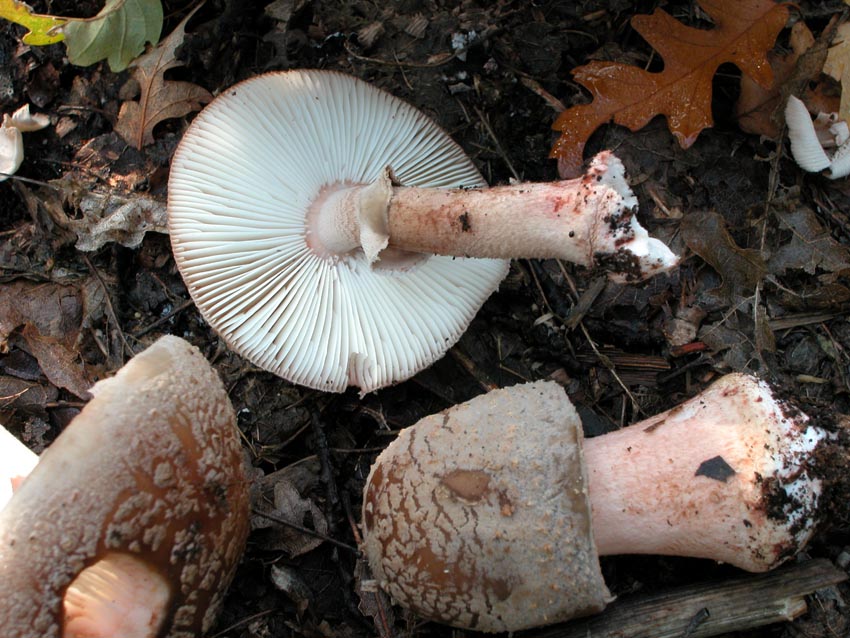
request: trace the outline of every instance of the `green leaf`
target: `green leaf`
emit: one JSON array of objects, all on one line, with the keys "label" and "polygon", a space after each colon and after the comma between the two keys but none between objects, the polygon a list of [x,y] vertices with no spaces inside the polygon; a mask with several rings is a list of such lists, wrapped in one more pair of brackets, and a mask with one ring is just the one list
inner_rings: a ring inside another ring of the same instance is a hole
[{"label": "green leaf", "polygon": [[156,44],[160,37],[163,20],[163,12],[160,0],[107,0],[103,9],[95,17],[84,20],[72,20],[60,28],[64,34],[70,63],[81,66],[87,66],[106,58],[112,71],[118,72],[126,69],[133,59],[143,52],[147,41]]},{"label": "green leaf", "polygon": [[35,14],[28,5],[17,0],[0,0],[0,17],[23,26],[29,30],[22,38],[23,42],[29,45],[39,46],[52,44],[62,41],[65,36],[56,29],[66,23],[66,19],[47,15]]}]

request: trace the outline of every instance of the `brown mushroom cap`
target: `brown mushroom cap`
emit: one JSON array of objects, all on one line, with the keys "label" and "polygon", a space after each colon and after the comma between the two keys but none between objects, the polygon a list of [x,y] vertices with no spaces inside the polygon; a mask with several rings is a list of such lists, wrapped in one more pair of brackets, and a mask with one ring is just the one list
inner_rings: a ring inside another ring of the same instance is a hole
[{"label": "brown mushroom cap", "polygon": [[70,585],[87,568],[108,563],[113,556],[125,556],[119,563],[144,565],[168,588],[166,602],[152,622],[150,637],[198,636],[210,628],[226,587],[232,577],[247,536],[248,492],[235,416],[220,379],[197,349],[177,337],[164,337],[126,364],[113,378],[99,382],[93,389],[94,398],[41,457],[36,467],[0,514],[0,625],[6,638],[57,638],[63,635],[63,600]]},{"label": "brown mushroom cap", "polygon": [[432,620],[482,631],[515,630],[555,622],[600,611],[611,598],[601,574],[591,529],[585,470],[581,453],[582,430],[578,414],[558,384],[540,382],[491,392],[436,415],[429,416],[404,431],[378,458],[368,479],[363,504],[364,550],[378,584],[401,604]]}]

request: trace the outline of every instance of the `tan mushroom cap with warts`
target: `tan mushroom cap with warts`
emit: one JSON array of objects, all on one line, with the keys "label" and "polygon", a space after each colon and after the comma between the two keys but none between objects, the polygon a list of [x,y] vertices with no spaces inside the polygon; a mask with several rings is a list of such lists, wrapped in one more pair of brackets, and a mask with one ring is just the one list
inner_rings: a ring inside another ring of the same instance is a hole
[{"label": "tan mushroom cap with warts", "polygon": [[169,229],[176,262],[199,311],[230,347],[259,366],[293,382],[324,391],[343,392],[350,384],[367,392],[404,380],[439,359],[455,342],[507,272],[508,261],[431,256],[394,260],[386,252],[376,268],[359,249],[343,256],[322,254],[309,246],[308,212],[324,194],[346,185],[371,184],[390,168],[395,178],[408,185],[444,188],[486,185],[483,178],[459,146],[424,114],[388,93],[349,76],[329,71],[300,70],[265,74],[228,88],[196,117],[173,156],[168,195]]},{"label": "tan mushroom cap with warts", "polygon": [[[163,337],[124,366],[116,375],[93,386],[94,397],[49,448],[0,514],[0,624],[5,638],[48,638],[115,635],[98,622],[107,598],[139,598],[143,589],[152,591],[153,607],[137,609],[144,621],[133,624],[131,636],[166,638],[197,636],[209,630],[245,545],[247,533],[248,493],[241,448],[233,411],[220,379],[197,349],[177,337]],[[134,574],[147,586],[127,588],[127,578]]]},{"label": "tan mushroom cap with warts", "polygon": [[419,421],[414,427],[406,428],[375,462],[365,488],[362,518],[364,529],[363,549],[378,584],[398,602],[426,618],[461,627],[490,632],[514,630],[547,624],[601,611],[611,598],[602,578],[591,527],[586,473],[581,452],[582,430],[578,414],[558,384],[539,382],[491,392]]}]

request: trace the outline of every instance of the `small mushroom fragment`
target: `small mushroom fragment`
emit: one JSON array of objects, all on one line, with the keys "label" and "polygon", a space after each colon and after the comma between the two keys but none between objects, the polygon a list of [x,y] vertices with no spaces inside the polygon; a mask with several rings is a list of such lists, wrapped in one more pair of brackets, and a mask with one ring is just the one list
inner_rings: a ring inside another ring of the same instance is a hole
[{"label": "small mushroom fragment", "polygon": [[31,114],[28,103],[15,111],[12,115],[4,114],[0,126],[0,182],[5,180],[17,171],[24,159],[23,132],[30,132],[42,129],[49,125],[49,119],[47,115],[41,114]]},{"label": "small mushroom fragment", "polygon": [[178,337],[163,337],[128,363],[111,378],[97,383],[92,389],[93,398],[46,451],[0,513],[0,625],[4,638],[185,638],[204,635],[210,628],[244,547],[247,534],[248,494],[241,448],[232,408],[220,379],[197,349]]},{"label": "small mushroom fragment", "polygon": [[599,554],[648,553],[710,558],[756,572],[770,569],[801,550],[813,532],[822,483],[809,468],[815,449],[828,438],[825,432],[809,424],[808,417],[774,395],[767,384],[747,375],[731,374],[674,409],[621,430],[583,441],[580,419],[561,387],[553,382],[538,382],[492,392],[424,419],[401,432],[396,440],[379,456],[366,483],[362,517],[364,532],[363,550],[378,584],[402,605],[427,618],[460,627],[484,631],[514,631],[599,612],[611,598],[600,573]]},{"label": "small mushroom fragment", "polygon": [[13,435],[0,424],[0,509],[1,511],[24,478],[29,474],[38,462],[38,456],[24,445]]},{"label": "small mushroom fragment", "polygon": [[792,94],[788,99],[785,110],[785,116],[792,155],[799,166],[809,172],[825,171],[824,175],[830,179],[836,179],[850,175],[850,129],[845,121],[838,119],[837,113],[819,113],[813,122],[805,103]]},{"label": "small mushroom fragment", "polygon": [[326,71],[302,70],[264,74],[226,90],[197,116],[181,141],[170,168],[168,205],[169,227],[176,263],[201,313],[232,348],[261,367],[291,381],[320,390],[341,392],[350,384],[368,392],[405,379],[437,360],[455,343],[482,304],[506,275],[508,257],[561,257],[587,266],[602,265],[620,280],[638,280],[673,267],[678,259],[661,241],[650,238],[634,217],[638,202],[626,182],[622,163],[608,151],[597,156],[583,179],[549,184],[518,184],[486,190],[483,177],[456,143],[425,115],[395,97],[350,76]]}]

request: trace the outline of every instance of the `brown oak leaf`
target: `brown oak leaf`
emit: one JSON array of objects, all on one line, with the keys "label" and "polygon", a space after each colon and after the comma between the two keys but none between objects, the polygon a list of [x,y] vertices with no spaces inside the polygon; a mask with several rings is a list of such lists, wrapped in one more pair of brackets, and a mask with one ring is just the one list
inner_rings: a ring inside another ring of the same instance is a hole
[{"label": "brown oak leaf", "polygon": [[740,248],[727,229],[724,218],[716,212],[706,212],[701,214],[691,214],[684,217],[681,227],[682,235],[688,247],[716,270],[722,278],[723,282],[720,288],[707,292],[708,296],[734,305],[752,293],[768,271],[759,250]]},{"label": "brown oak leaf", "polygon": [[776,213],[780,223],[780,228],[790,230],[791,234],[790,240],[775,251],[768,262],[770,272],[781,275],[790,269],[802,270],[810,274],[815,274],[819,269],[828,273],[846,274],[850,272],[850,250],[832,237],[828,229],[822,226],[813,210],[804,206]]},{"label": "brown oak leaf", "polygon": [[799,96],[813,115],[822,112],[828,113],[838,111],[839,103],[835,83],[821,75],[827,55],[827,50],[837,28],[837,22],[834,18],[817,39],[802,20],[792,26],[789,39],[790,51],[784,54],[769,51],[768,56],[773,71],[774,81],[769,88],[762,87],[746,76],[741,77],[740,95],[736,105],[736,114],[739,126],[745,132],[778,139],[784,119],[784,107],[789,95]]},{"label": "brown oak leaf", "polygon": [[140,101],[128,101],[123,103],[114,129],[128,144],[138,149],[153,142],[153,128],[160,122],[166,119],[180,117],[198,109],[204,104],[212,100],[212,95],[205,89],[191,82],[165,80],[164,73],[169,69],[183,65],[176,57],[176,50],[184,41],[186,24],[194,12],[194,10],[177,26],[173,32],[150,51],[136,59],[132,66],[132,76],[140,85]]},{"label": "brown oak leaf", "polygon": [[719,66],[731,62],[761,86],[769,87],[773,76],[765,53],[774,46],[775,39],[786,23],[789,13],[788,4],[777,4],[771,0],[699,0],[699,4],[714,22],[714,28],[706,30],[686,26],[659,8],[652,15],[636,15],[631,20],[632,27],[663,57],[664,67],[661,72],[650,72],[638,67],[610,61],[595,61],[572,70],[575,80],[589,90],[593,98],[591,103],[572,107],[562,113],[552,127],[562,133],[553,148],[551,156],[559,159],[559,169],[563,177],[575,176],[580,172],[584,147],[591,134],[601,125],[613,121],[634,131],[641,128],[657,115],[665,114],[670,129],[683,148],[689,148],[703,129],[713,124],[711,112],[712,80]]}]

